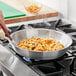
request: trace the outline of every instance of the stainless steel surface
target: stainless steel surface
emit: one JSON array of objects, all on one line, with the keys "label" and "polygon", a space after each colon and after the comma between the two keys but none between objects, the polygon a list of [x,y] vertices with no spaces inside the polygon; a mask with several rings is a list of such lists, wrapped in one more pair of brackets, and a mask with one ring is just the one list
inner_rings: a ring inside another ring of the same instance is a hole
[{"label": "stainless steel surface", "polygon": [[3,73],[7,76],[14,76],[13,73],[12,73],[6,68],[4,64],[0,62],[1,68]]},{"label": "stainless steel surface", "polygon": [[11,50],[9,50],[0,44],[0,60],[3,64],[4,63],[8,65],[11,65],[14,60],[13,55],[10,51]]},{"label": "stainless steel surface", "polygon": [[[22,60],[18,58],[15,53],[13,54],[9,54],[7,51],[7,50],[11,53],[11,49],[10,48],[6,48],[9,46],[4,47],[0,45],[0,60],[2,67],[2,71],[3,69],[4,76],[14,76],[12,75],[17,76],[40,76],[35,72],[22,61],[20,61]],[[4,52],[1,52],[2,51]],[[10,55],[10,56],[9,57],[9,55]]]},{"label": "stainless steel surface", "polygon": [[[4,64],[9,71],[15,76],[40,76],[35,72],[22,61],[18,58],[19,57],[14,56],[14,62],[10,65],[8,65],[4,63]],[[11,75],[10,74],[10,76],[11,76]]]},{"label": "stainless steel surface", "polygon": [[[62,32],[57,31],[49,29],[27,29],[19,31],[18,31],[14,33],[11,35],[13,39],[12,41],[14,45],[16,48],[16,50],[15,51],[19,54],[23,56],[27,57],[31,59],[47,60],[50,59],[55,59],[63,55],[64,55],[68,48],[72,43],[72,39],[66,34]],[[20,47],[17,47],[19,41],[21,41],[23,39],[27,38],[31,38],[32,37],[39,37],[43,38],[46,37],[53,38],[60,42],[64,45],[65,48],[61,50],[55,51],[48,51],[50,52],[46,51],[45,52],[39,51],[31,51],[19,48]]]}]

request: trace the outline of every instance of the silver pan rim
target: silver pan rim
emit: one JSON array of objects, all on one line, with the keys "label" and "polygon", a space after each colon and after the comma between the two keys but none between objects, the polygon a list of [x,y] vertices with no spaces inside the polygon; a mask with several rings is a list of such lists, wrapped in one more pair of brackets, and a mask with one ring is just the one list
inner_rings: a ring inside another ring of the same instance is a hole
[{"label": "silver pan rim", "polygon": [[[64,34],[70,38],[70,42],[67,47],[64,47],[63,49],[60,50],[54,50],[54,51],[32,51],[32,50],[22,49],[22,48],[20,48],[17,45],[14,46],[20,50],[30,51],[29,52],[40,52],[41,53],[41,52],[45,52],[46,53],[46,52],[49,52],[50,53],[50,52],[55,52],[56,51],[57,52],[57,51],[61,51],[64,50],[70,47],[69,46],[71,46],[71,45],[73,41],[72,40],[71,36],[68,35],[68,34],[66,34],[65,32],[57,31],[56,30],[52,30],[52,29],[43,29],[43,28],[37,28],[32,30],[49,30],[49,31],[55,31],[61,34]],[[11,34],[11,38],[15,33],[20,32],[25,30],[28,30],[28,29],[23,29],[23,30],[17,31]],[[12,40],[12,42],[15,40]],[[30,30],[30,29],[29,29]]]}]

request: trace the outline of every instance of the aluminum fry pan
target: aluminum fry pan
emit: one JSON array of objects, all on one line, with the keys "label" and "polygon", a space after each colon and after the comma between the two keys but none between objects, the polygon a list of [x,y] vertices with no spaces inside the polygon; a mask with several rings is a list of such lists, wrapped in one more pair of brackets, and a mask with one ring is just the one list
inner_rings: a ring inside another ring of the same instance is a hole
[{"label": "aluminum fry pan", "polygon": [[[65,54],[69,47],[72,43],[72,41],[71,37],[66,34],[62,32],[49,29],[25,29],[23,30],[22,30],[15,32],[12,34],[11,33],[12,40],[13,38],[12,42],[16,49],[16,53],[21,54],[19,55],[24,56],[28,58],[33,59],[44,60],[55,59],[59,57],[60,57]],[[54,38],[56,40],[60,42],[64,45],[64,48],[60,50],[54,51],[34,51],[18,48],[20,47],[17,47],[19,41],[20,41],[26,38],[31,38],[32,37],[38,37],[43,38],[47,37],[50,38]]]}]

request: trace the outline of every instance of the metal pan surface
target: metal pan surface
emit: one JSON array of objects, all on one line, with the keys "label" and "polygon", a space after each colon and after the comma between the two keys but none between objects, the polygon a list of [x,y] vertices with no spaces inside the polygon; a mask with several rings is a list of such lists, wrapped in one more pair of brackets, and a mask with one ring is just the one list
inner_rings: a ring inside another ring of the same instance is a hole
[{"label": "metal pan surface", "polygon": [[[28,58],[33,59],[44,60],[55,59],[59,57],[60,57],[65,54],[69,47],[72,43],[72,41],[71,37],[70,37],[66,34],[62,32],[57,31],[49,29],[42,29],[38,28],[40,29],[26,29],[15,32],[12,34],[11,33],[12,40],[13,38],[12,42],[16,49],[16,52],[22,56],[24,56]],[[58,41],[64,45],[64,49],[59,50],[55,51],[33,51],[22,49],[18,47],[17,46],[19,41],[20,41],[26,38],[31,38],[32,37],[38,37],[43,38],[48,37],[49,38],[53,38]]]}]

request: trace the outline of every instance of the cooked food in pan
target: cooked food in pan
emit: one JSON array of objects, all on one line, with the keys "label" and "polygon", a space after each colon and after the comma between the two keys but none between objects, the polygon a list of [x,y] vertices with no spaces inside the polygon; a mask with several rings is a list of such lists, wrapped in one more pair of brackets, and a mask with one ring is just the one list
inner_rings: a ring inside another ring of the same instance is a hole
[{"label": "cooked food in pan", "polygon": [[37,38],[33,37],[31,38],[25,39],[19,42],[18,47],[24,49],[35,51],[54,51],[59,50],[64,48],[64,47],[61,43],[56,41],[55,39],[51,38]]}]

